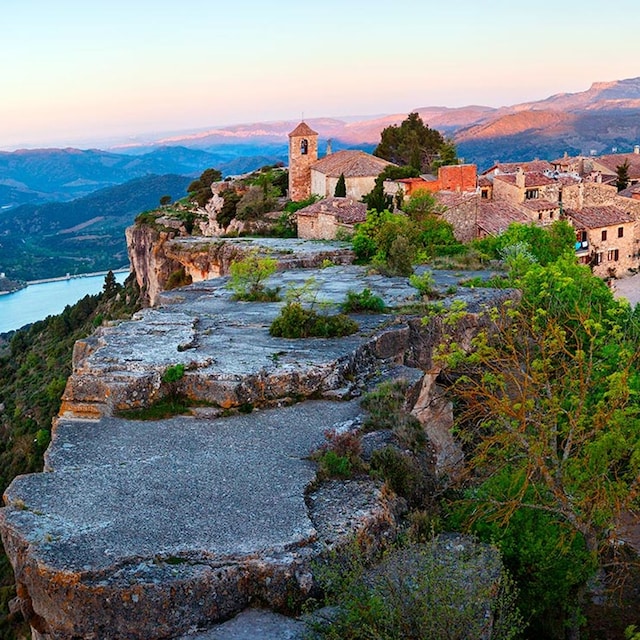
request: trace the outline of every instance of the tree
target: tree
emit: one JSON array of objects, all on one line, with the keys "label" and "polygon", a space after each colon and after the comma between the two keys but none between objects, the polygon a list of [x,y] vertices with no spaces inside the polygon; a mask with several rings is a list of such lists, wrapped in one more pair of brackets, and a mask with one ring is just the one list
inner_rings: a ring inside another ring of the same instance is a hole
[{"label": "tree", "polygon": [[371,192],[362,197],[362,201],[366,204],[368,209],[381,213],[380,212],[391,210],[393,207],[393,197],[385,193],[384,186],[384,179],[383,174],[381,174],[376,178],[374,187]]},{"label": "tree", "polygon": [[616,167],[616,186],[618,191],[622,191],[628,187],[630,181],[629,170],[630,166],[628,161],[626,158],[624,163]]},{"label": "tree", "polygon": [[171,204],[172,200],[172,199],[171,195],[164,195],[160,198],[160,202],[159,200],[161,206],[165,206]]},{"label": "tree", "polygon": [[208,168],[201,174],[199,178],[191,182],[187,188],[187,190],[191,198],[195,200],[201,207],[205,205],[212,196],[211,187],[212,183],[222,180],[222,175],[220,171],[212,168]]},{"label": "tree", "polygon": [[[523,293],[521,302],[482,314],[485,322],[467,349],[453,341],[442,353],[441,362],[454,382],[450,388],[460,409],[457,419],[468,449],[468,486],[475,487],[466,495],[472,507],[473,520],[495,521],[504,527],[523,509],[548,514],[562,529],[566,546],[578,535],[595,566],[605,567],[609,561],[620,515],[640,507],[640,354],[637,349],[638,324],[627,304],[615,301],[605,285],[571,257],[564,256],[546,266],[534,263],[518,283]],[[573,638],[577,637],[578,622],[573,620]],[[499,476],[505,480],[499,484],[491,480]]]},{"label": "tree", "polygon": [[113,271],[109,270],[105,277],[105,280],[103,286],[103,294],[106,299],[110,299],[115,297],[121,288],[116,279]]},{"label": "tree", "polygon": [[434,167],[434,162],[438,160],[442,164],[456,164],[455,148],[452,142],[446,141],[439,132],[425,125],[418,113],[413,112],[399,126],[393,125],[385,128],[381,134],[381,140],[373,154],[396,164],[409,166],[422,173],[431,171]]},{"label": "tree", "polygon": [[346,184],[345,177],[343,173],[341,173],[338,179],[335,189],[334,196],[337,197],[346,197]]}]

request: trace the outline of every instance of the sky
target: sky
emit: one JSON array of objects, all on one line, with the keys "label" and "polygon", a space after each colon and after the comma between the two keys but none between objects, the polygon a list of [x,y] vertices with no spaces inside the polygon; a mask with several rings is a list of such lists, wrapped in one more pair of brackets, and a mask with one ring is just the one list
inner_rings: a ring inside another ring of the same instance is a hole
[{"label": "sky", "polygon": [[0,0],[0,150],[56,146],[106,146],[152,133],[171,133],[240,123],[333,116],[405,113],[423,106],[508,105],[588,89],[592,82],[640,77],[640,47],[634,30],[640,16],[639,0],[618,0],[610,7],[594,0],[566,0],[561,3],[461,0],[455,2],[424,0],[294,0],[220,2],[213,0]]}]

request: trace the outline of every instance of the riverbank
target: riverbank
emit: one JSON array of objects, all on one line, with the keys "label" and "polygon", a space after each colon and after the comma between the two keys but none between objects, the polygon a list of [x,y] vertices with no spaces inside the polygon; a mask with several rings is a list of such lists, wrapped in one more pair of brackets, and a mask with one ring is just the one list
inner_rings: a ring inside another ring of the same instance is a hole
[{"label": "riverbank", "polygon": [[[0,296],[0,333],[6,333],[45,318],[50,315],[55,315],[63,312],[65,306],[73,304],[85,296],[99,293],[103,289],[105,276],[109,272],[102,272],[95,274],[86,274],[76,277],[51,278],[45,281],[31,282],[25,287],[6,295]],[[129,273],[129,269],[113,271],[118,283],[123,283]]]},{"label": "riverbank", "polygon": [[[84,278],[102,276],[106,276],[109,271],[101,271],[99,272],[86,273],[70,275],[72,274],[68,274],[65,276],[29,281],[26,282],[25,286],[70,280]],[[129,267],[122,267],[124,268],[110,270],[115,274],[127,273],[131,271]]]}]

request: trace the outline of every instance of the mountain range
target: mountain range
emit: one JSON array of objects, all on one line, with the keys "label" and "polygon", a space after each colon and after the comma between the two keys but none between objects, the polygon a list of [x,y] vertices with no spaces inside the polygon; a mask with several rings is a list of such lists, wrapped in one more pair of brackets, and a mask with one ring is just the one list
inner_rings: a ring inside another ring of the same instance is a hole
[{"label": "mountain range", "polygon": [[[107,150],[43,149],[0,152],[0,212],[27,203],[66,201],[86,195],[98,189],[118,184],[150,174],[175,174],[195,176],[208,167],[217,167],[225,175],[234,175],[250,171],[264,165],[287,160],[287,134],[299,123],[291,119],[214,128],[179,135],[159,136],[155,142],[124,145]],[[624,80],[594,83],[587,91],[554,95],[542,100],[498,108],[475,105],[455,108],[430,106],[414,108],[426,123],[454,140],[460,157],[485,169],[497,160],[505,162],[539,158],[551,159],[567,152],[571,155],[630,151],[640,140],[640,77]],[[306,120],[320,135],[322,148],[331,138],[334,150],[354,147],[371,151],[379,140],[382,129],[406,119],[406,113],[364,117],[316,118]]]}]

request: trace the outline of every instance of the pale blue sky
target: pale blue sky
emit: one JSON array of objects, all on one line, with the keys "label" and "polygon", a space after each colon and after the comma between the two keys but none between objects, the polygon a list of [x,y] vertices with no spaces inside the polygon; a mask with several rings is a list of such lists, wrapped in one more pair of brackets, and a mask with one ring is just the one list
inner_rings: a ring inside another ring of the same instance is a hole
[{"label": "pale blue sky", "polygon": [[586,90],[592,82],[640,76],[640,46],[636,34],[640,10],[639,0],[617,0],[609,5],[590,0],[559,3],[465,0],[434,2],[427,0],[330,0],[310,2],[288,0],[223,2],[215,0],[0,0],[0,150],[18,146],[83,145],[154,131],[162,132],[246,122],[335,115],[404,113],[419,106],[481,104],[497,106],[547,97],[556,92]]}]

